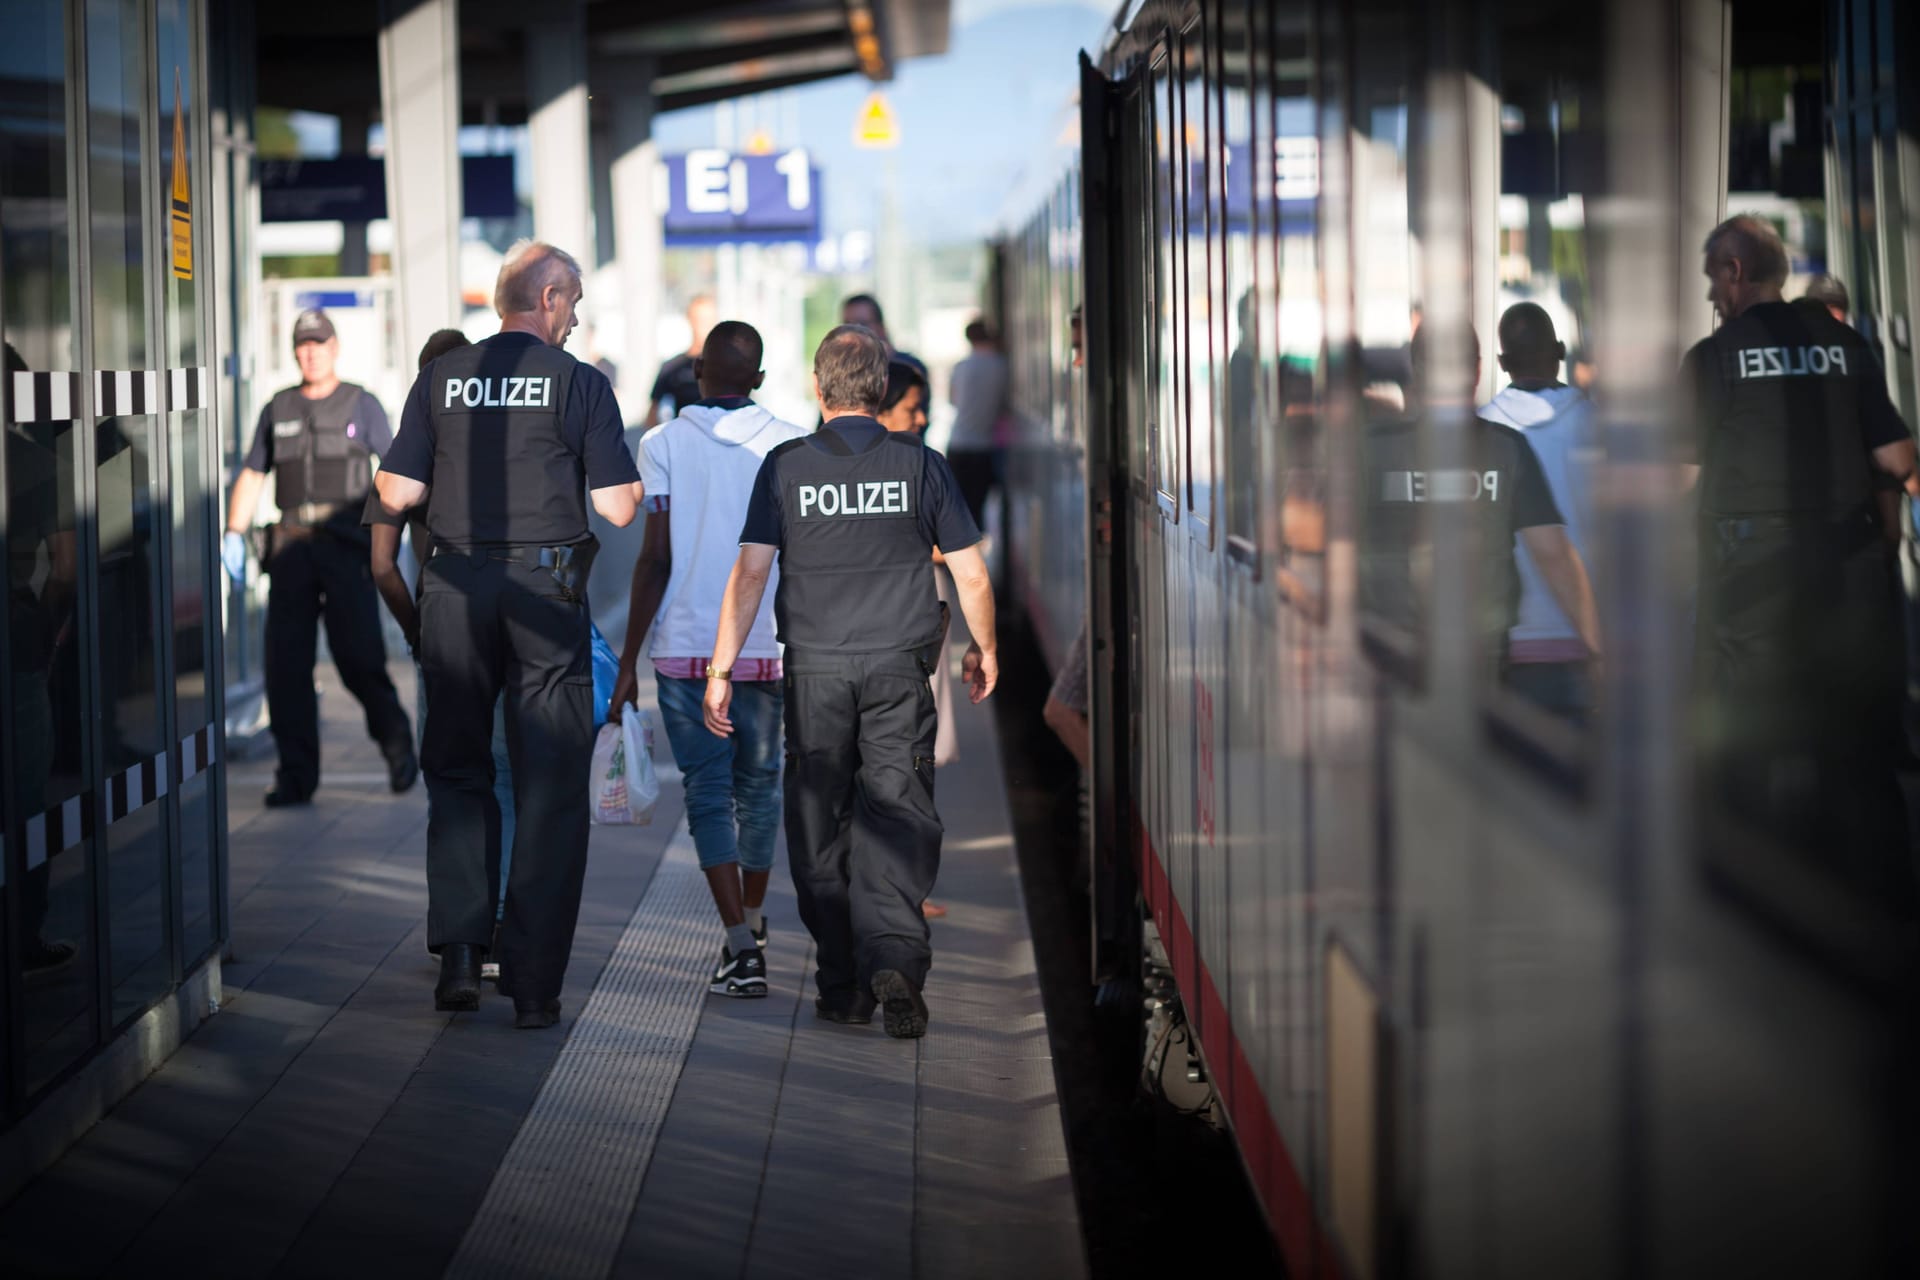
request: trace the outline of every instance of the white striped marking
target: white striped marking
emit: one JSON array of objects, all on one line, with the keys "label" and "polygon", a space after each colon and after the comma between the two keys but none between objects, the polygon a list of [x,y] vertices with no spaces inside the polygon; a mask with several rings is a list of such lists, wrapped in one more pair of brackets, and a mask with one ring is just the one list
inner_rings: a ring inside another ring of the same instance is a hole
[{"label": "white striped marking", "polygon": [[711,900],[683,825],[663,853],[661,863],[496,1175],[446,1274],[449,1279],[474,1277],[604,1277],[611,1270],[707,998],[701,965],[712,957],[715,930]]}]

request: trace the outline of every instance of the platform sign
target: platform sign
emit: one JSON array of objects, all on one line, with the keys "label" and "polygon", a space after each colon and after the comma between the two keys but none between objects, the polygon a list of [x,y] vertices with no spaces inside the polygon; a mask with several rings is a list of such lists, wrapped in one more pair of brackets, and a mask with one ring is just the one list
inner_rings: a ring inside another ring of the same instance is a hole
[{"label": "platform sign", "polygon": [[900,144],[900,132],[898,120],[882,92],[873,92],[863,103],[856,117],[853,140],[856,147],[877,149],[894,148]]},{"label": "platform sign", "polygon": [[[369,222],[388,217],[385,162],[381,157],[345,156],[335,158],[265,161],[259,165],[263,222],[313,221]],[[513,218],[519,207],[514,191],[514,157],[510,155],[462,155],[462,216],[476,218]]]},{"label": "platform sign", "polygon": [[172,132],[172,161],[170,199],[171,217],[171,263],[173,277],[190,282],[193,277],[191,206],[179,68],[176,67]]},{"label": "platform sign", "polygon": [[820,173],[803,147],[774,154],[736,154],[720,148],[703,148],[663,158],[667,173],[668,205],[663,224],[664,242],[671,246],[747,242],[760,243],[817,241],[820,224]]}]

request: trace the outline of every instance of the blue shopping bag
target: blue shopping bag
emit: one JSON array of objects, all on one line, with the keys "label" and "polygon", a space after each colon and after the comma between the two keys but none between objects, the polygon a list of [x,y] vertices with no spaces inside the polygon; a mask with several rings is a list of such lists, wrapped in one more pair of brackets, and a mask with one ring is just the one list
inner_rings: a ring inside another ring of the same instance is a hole
[{"label": "blue shopping bag", "polygon": [[596,730],[607,722],[612,693],[618,674],[618,656],[596,624],[590,622],[593,684],[594,688],[594,714],[593,723]]}]

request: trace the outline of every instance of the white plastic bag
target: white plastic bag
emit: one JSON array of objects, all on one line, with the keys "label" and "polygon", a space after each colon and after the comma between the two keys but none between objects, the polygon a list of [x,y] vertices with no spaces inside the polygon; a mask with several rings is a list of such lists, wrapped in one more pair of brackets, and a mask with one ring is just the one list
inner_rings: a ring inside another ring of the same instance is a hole
[{"label": "white plastic bag", "polygon": [[660,786],[651,755],[653,733],[645,712],[632,706],[625,710],[620,724],[607,723],[600,729],[594,746],[590,790],[591,821],[596,824],[650,825]]}]

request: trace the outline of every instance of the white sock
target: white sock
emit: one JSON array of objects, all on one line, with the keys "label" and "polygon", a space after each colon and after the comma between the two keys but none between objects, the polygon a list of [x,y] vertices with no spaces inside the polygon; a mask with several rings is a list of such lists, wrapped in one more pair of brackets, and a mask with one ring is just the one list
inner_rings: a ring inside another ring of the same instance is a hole
[{"label": "white sock", "polygon": [[761,929],[764,918],[763,908],[747,907],[745,911],[745,923],[753,933],[758,933]]},{"label": "white sock", "polygon": [[735,926],[726,926],[727,944],[728,949],[734,956],[743,955],[756,950],[757,945],[748,926],[743,924]]}]

